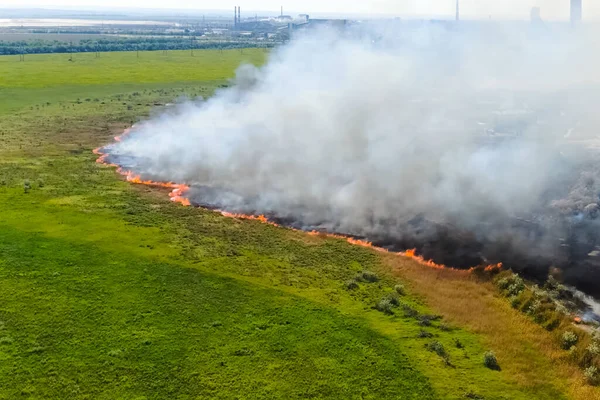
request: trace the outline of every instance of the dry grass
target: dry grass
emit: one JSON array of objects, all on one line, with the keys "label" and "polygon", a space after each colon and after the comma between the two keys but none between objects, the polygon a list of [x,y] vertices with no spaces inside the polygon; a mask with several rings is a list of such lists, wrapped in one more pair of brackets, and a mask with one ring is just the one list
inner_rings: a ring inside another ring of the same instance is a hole
[{"label": "dry grass", "polygon": [[583,374],[573,362],[569,360],[567,352],[561,350],[554,334],[545,330],[520,312],[511,308],[509,302],[501,296],[490,282],[481,282],[463,271],[441,270],[427,268],[405,259],[390,255],[385,257],[385,262],[398,274],[410,282],[412,292],[422,297],[433,309],[442,314],[449,321],[481,335],[485,345],[495,352],[504,371],[512,376],[521,385],[532,387],[550,382],[564,389],[572,398],[584,400],[600,399],[600,390],[585,384]]}]

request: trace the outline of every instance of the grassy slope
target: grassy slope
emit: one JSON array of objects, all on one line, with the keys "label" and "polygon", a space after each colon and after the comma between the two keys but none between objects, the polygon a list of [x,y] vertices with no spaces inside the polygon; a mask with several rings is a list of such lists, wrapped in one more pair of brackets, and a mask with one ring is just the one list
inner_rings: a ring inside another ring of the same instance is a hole
[{"label": "grassy slope", "polygon": [[73,62],[68,62],[70,54],[28,55],[26,62],[18,62],[18,56],[0,56],[0,98],[10,99],[10,102],[0,102],[0,110],[15,110],[35,102],[82,99],[147,88],[171,87],[175,83],[224,80],[232,77],[232,71],[242,60],[256,64],[265,59],[265,50],[246,49],[233,51],[196,51],[193,58],[188,51],[169,51],[166,55],[161,52],[140,52],[139,59],[135,53],[120,52],[102,53],[100,58],[95,58],[94,54],[73,54]]},{"label": "grassy slope", "polygon": [[[78,55],[72,64],[59,55],[32,56],[23,64],[14,57],[0,58],[0,211],[0,378],[0,398],[65,398],[111,398],[282,397],[463,398],[470,392],[492,399],[560,398],[569,391],[583,399],[569,384],[576,378],[555,369],[533,334],[517,340],[513,328],[501,343],[494,341],[499,333],[479,328],[426,289],[443,285],[410,261],[393,259],[397,271],[410,279],[417,297],[405,297],[402,301],[426,313],[425,301],[448,316],[456,328],[441,330],[438,323],[424,329],[445,345],[454,367],[445,366],[439,357],[423,349],[432,339],[420,339],[418,320],[401,315],[386,316],[371,307],[399,281],[376,253],[337,240],[311,236],[254,222],[227,219],[208,211],[183,208],[168,202],[159,190],[132,186],[119,180],[111,169],[95,164],[91,150],[150,109],[151,104],[170,100],[182,94],[208,95],[230,75],[242,59],[260,63],[265,53],[248,50],[227,52],[198,52],[195,59],[183,52],[165,57],[160,53],[112,53],[95,60],[94,55]],[[364,284],[355,292],[345,291],[343,282],[362,269],[376,270],[383,278],[378,284]],[[480,359],[489,345],[508,346],[494,349],[501,355],[502,372],[485,370]],[[491,289],[473,290],[473,303],[491,296]],[[493,314],[513,316],[499,303],[484,310]],[[502,356],[526,351],[526,362]],[[24,194],[23,179],[31,179],[33,191]],[[466,345],[464,350],[453,345],[456,338]],[[460,325],[469,327],[476,334],[456,327]],[[452,290],[451,278],[444,290]]]}]

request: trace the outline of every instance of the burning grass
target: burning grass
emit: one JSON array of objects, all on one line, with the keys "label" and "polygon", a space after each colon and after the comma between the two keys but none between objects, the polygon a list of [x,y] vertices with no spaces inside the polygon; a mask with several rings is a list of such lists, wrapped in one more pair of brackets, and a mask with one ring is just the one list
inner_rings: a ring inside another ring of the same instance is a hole
[{"label": "burning grass", "polygon": [[[160,182],[144,179],[138,174],[132,171],[124,169],[116,164],[112,164],[107,160],[111,153],[106,153],[101,147],[92,151],[100,157],[95,162],[117,168],[117,172],[125,177],[128,182],[154,187],[161,187],[173,189],[169,194],[171,201],[179,203],[185,206],[193,206],[191,199],[186,195],[190,187],[184,183]],[[375,250],[379,252],[388,253],[389,251],[385,248],[376,246],[371,242],[345,235],[340,235],[332,232],[316,231],[309,231],[308,234],[314,236],[321,236],[346,240],[350,244]],[[408,258],[426,267],[437,269],[454,269],[445,265],[429,260],[418,254],[416,249],[409,249],[405,251],[394,253],[396,255]],[[264,215],[253,215],[229,212],[217,209],[215,211],[226,217],[244,220],[252,220],[275,226],[280,226],[279,224],[271,220]],[[500,271],[502,268],[502,263],[493,264],[475,267],[465,271],[465,273],[470,273],[474,272],[478,269],[484,272],[489,272]],[[124,136],[128,135],[134,127],[124,130],[122,135],[114,137],[115,142],[120,142]]]}]

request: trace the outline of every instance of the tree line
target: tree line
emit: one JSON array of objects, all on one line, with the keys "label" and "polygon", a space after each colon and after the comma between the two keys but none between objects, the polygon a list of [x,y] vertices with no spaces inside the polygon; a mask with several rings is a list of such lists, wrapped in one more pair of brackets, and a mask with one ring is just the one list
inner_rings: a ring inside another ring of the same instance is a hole
[{"label": "tree line", "polygon": [[226,40],[195,40],[189,37],[185,38],[147,37],[108,39],[104,38],[96,40],[86,39],[75,42],[48,41],[44,40],[12,41],[0,41],[0,55],[34,54],[49,53],[71,53],[94,52],[137,51],[176,50],[207,49],[228,49],[258,47],[273,47],[275,43],[249,40],[245,41],[232,39]]}]

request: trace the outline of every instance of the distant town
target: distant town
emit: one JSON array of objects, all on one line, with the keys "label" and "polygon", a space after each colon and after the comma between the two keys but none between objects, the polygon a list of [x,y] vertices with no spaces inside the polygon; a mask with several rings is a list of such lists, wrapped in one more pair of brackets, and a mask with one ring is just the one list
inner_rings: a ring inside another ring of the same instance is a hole
[{"label": "distant town", "polygon": [[[23,61],[26,54],[126,51],[138,51],[255,48],[271,48],[290,40],[296,32],[326,26],[341,28],[362,23],[373,22],[368,19],[314,18],[307,14],[287,14],[283,7],[275,13],[246,12],[236,5],[230,14],[215,11],[203,13],[199,11],[162,13],[156,12],[113,12],[30,9],[26,10],[0,9],[0,55],[20,55]],[[377,19],[375,23],[432,23],[451,24],[459,22],[467,24],[471,21],[461,21],[460,0],[456,0],[456,13],[453,19],[404,20],[390,17]],[[571,13],[570,20],[572,25],[580,23],[583,17],[582,0],[570,0]],[[533,6],[530,16],[531,24],[543,24],[543,9]]]}]

